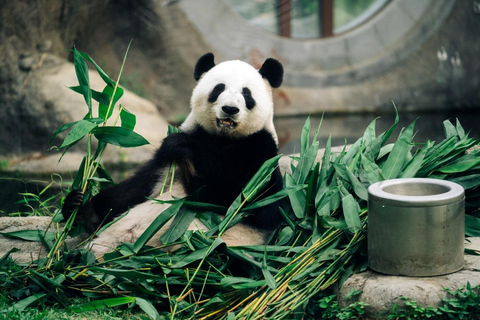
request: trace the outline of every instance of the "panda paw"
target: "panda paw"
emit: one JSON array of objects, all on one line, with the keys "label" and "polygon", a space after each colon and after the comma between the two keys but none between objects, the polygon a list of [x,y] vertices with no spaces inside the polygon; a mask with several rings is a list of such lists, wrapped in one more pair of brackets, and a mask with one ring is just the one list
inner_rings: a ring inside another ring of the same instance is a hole
[{"label": "panda paw", "polygon": [[64,217],[64,219],[68,219],[71,215],[75,209],[81,205],[84,197],[84,195],[82,191],[78,189],[74,189],[67,195],[64,201],[62,209],[62,213]]}]

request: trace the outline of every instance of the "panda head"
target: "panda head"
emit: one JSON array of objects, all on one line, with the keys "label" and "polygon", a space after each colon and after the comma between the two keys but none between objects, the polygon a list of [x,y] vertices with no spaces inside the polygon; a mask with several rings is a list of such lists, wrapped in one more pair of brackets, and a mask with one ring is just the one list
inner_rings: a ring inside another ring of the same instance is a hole
[{"label": "panda head", "polygon": [[195,67],[194,76],[198,83],[193,91],[191,99],[191,112],[180,128],[184,131],[188,131],[199,125],[209,133],[238,138],[248,136],[263,129],[269,130],[276,142],[277,138],[273,123],[273,109],[272,88],[280,87],[283,77],[283,67],[277,60],[268,58],[259,70],[244,62],[237,60],[223,62],[215,65],[213,53],[207,53],[199,59]]}]

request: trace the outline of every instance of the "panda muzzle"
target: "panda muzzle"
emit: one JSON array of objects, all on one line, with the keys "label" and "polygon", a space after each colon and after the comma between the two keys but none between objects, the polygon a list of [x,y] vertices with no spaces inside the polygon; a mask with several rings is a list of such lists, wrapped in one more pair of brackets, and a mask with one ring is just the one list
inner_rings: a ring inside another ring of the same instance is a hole
[{"label": "panda muzzle", "polygon": [[217,124],[219,127],[230,128],[228,129],[235,128],[237,124],[238,123],[234,122],[231,118],[225,118],[221,119],[217,118]]}]

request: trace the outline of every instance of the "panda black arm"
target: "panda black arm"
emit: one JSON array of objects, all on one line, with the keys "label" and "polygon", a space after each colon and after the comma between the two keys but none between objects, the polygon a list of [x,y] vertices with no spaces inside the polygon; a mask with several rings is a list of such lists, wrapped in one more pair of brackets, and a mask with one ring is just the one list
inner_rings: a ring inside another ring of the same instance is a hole
[{"label": "panda black arm", "polygon": [[[245,218],[245,223],[258,228],[270,231],[276,228],[281,222],[281,216],[278,208],[281,204],[281,200],[266,206],[256,209]],[[265,130],[263,130],[257,134],[260,136],[256,139],[257,143],[253,144],[255,148],[254,152],[262,158],[262,163],[267,160],[272,158],[278,154],[278,148],[271,135]],[[283,178],[278,166],[272,174],[269,182],[264,189],[265,191],[261,198],[264,198],[274,194],[283,189]]]},{"label": "panda black arm", "polygon": [[[155,185],[161,179],[162,169],[175,162],[179,163],[179,167],[183,169],[189,161],[191,154],[190,144],[188,136],[182,133],[177,133],[169,136],[164,140],[161,146],[156,152],[153,158],[144,165],[132,176],[126,180],[114,186],[103,189],[88,203],[81,207],[77,216],[81,217],[81,221],[84,221],[88,232],[93,232],[102,224],[108,223],[121,214],[125,212],[130,208],[145,201],[147,196],[151,196]],[[75,206],[79,201],[78,191],[74,191],[69,194],[65,200],[63,208],[64,217],[68,218]]]}]

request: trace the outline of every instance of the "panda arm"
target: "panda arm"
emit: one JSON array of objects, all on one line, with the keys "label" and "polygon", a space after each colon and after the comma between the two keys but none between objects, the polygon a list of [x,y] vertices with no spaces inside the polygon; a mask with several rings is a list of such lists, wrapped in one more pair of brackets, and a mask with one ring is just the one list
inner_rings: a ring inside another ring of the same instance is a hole
[{"label": "panda arm", "polygon": [[[162,169],[173,163],[178,163],[181,171],[194,172],[194,169],[189,167],[191,156],[190,140],[187,134],[180,133],[170,135],[166,138],[151,160],[144,165],[132,176],[126,180],[116,185],[104,189],[89,202],[80,208],[78,214],[85,223],[88,232],[93,232],[101,225],[109,222],[132,207],[145,201],[147,197],[151,196],[155,186],[162,178]],[[82,194],[77,190],[70,193],[65,200],[63,208],[64,217],[66,218],[70,215],[81,200]]]},{"label": "panda arm", "polygon": [[[258,228],[270,231],[276,228],[281,222],[281,216],[278,208],[281,205],[282,201],[278,201],[271,204],[254,210],[251,214],[246,217],[245,222],[250,225]],[[255,145],[255,152],[263,159],[262,163],[267,160],[272,158],[278,154],[278,148],[271,135],[271,134],[264,130],[264,131],[260,133],[260,137]],[[283,189],[283,178],[279,169],[278,166],[272,174],[269,182],[265,188],[265,192],[262,198],[270,196]]]}]

